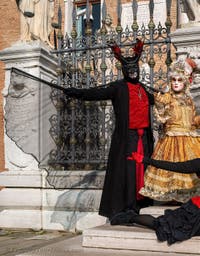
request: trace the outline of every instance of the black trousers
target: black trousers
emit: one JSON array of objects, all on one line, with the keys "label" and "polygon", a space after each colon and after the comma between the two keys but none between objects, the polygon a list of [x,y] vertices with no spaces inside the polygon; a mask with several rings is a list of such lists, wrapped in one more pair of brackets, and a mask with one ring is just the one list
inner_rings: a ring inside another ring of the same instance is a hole
[{"label": "black trousers", "polygon": [[[145,198],[141,200],[137,200],[136,197],[136,165],[135,161],[127,160],[126,170],[126,178],[125,195],[126,209],[133,209],[138,212],[142,208],[153,204],[153,200],[148,198]],[[133,151],[137,151],[137,148],[139,136],[138,135],[137,130],[129,130],[129,132],[128,136],[129,136],[127,148],[127,156],[130,156]],[[142,137],[142,141],[143,145],[144,155],[148,156],[150,153],[150,146],[148,145],[147,132],[144,128],[144,133]],[[144,166],[145,170],[147,166]]]}]

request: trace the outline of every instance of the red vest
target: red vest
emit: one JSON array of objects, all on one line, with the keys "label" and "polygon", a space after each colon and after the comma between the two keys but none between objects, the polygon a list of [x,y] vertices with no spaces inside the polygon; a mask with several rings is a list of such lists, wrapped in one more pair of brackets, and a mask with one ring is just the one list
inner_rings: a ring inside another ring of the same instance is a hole
[{"label": "red vest", "polygon": [[148,97],[144,89],[139,83],[134,85],[128,82],[129,96],[129,129],[135,129],[144,128],[149,126],[149,104]]}]

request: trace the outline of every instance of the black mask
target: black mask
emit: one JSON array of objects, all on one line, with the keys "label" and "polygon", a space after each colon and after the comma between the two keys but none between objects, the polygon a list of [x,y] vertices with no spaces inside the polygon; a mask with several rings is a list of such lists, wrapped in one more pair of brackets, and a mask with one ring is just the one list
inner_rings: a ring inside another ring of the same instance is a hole
[{"label": "black mask", "polygon": [[134,54],[134,56],[130,57],[126,57],[122,56],[121,51],[121,49],[115,44],[111,46],[111,48],[113,51],[116,58],[120,61],[122,66],[122,70],[125,80],[132,83],[137,83],[139,80],[139,62],[138,64],[143,48],[143,42],[138,39],[136,39],[136,43],[133,48]]},{"label": "black mask", "polygon": [[137,83],[139,80],[139,68],[138,61],[136,61],[134,57],[128,57],[124,58],[124,56],[121,60],[122,67],[122,71],[125,79],[126,80],[129,82],[133,83]]}]

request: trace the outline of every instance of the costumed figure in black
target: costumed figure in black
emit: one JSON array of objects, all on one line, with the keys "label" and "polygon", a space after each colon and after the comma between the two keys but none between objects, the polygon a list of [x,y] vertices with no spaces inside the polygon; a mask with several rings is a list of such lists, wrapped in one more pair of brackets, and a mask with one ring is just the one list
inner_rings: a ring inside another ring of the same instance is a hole
[{"label": "costumed figure in black", "polygon": [[114,53],[115,57],[121,62],[124,79],[115,81],[108,84],[104,87],[84,89],[71,88],[67,88],[63,91],[67,96],[81,100],[93,101],[102,100],[111,100],[113,106],[115,117],[115,128],[112,137],[105,179],[99,211],[100,215],[108,217],[111,222],[121,216],[125,216],[132,212],[139,212],[140,208],[149,205],[151,200],[140,195],[138,192],[143,185],[144,172],[146,167],[143,163],[137,164],[133,161],[127,161],[127,157],[131,152],[136,151],[151,157],[153,149],[153,138],[150,120],[150,106],[154,104],[154,97],[139,81],[139,61],[143,48],[143,42],[137,39],[136,43],[133,48],[134,56],[126,57],[122,56],[121,49],[114,43],[109,45]]},{"label": "costumed figure in black", "polygon": [[[200,196],[193,196],[191,199],[184,203],[179,207],[175,209],[166,209],[163,215],[158,217],[154,217],[148,214],[138,214],[132,215],[130,219],[129,224],[130,225],[138,224],[149,228],[155,230],[156,236],[159,241],[166,241],[170,245],[176,242],[183,241],[189,239],[194,236],[200,236]],[[136,152],[133,152],[129,158],[129,160],[134,160],[138,163],[144,163],[160,168],[175,172],[188,174],[195,173],[200,176],[200,158],[190,160],[183,162],[172,162],[152,159]],[[122,218],[119,224],[122,224]],[[127,225],[127,221],[125,220],[125,225]],[[114,223],[117,225],[117,222]]]}]

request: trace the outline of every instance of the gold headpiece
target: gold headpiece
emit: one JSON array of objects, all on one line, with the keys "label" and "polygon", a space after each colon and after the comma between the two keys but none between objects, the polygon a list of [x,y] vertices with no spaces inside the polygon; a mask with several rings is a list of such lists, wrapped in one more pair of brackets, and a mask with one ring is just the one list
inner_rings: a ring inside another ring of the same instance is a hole
[{"label": "gold headpiece", "polygon": [[193,59],[188,58],[184,60],[182,59],[177,60],[173,62],[172,63],[170,67],[169,77],[171,78],[175,76],[179,76],[182,77],[185,84],[186,85],[190,85],[192,81],[192,74],[194,70],[197,66]]}]

